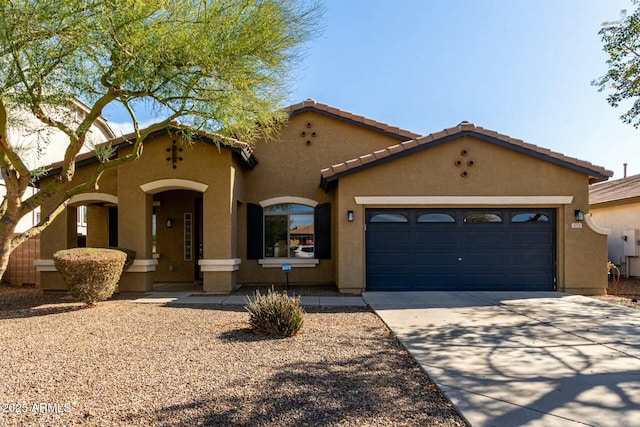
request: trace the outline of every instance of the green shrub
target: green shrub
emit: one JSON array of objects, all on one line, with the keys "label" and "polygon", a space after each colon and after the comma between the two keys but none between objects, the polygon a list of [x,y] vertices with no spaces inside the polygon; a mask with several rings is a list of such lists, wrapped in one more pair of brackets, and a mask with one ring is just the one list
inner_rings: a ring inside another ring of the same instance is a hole
[{"label": "green shrub", "polygon": [[109,249],[117,250],[125,253],[126,255],[126,259],[123,268],[122,273],[124,273],[133,263],[136,257],[136,251],[130,249],[118,247],[109,247]]},{"label": "green shrub", "polygon": [[75,248],[56,252],[53,256],[54,264],[66,283],[71,295],[84,301],[91,306],[112,296],[115,290],[123,269],[127,256],[125,252],[119,250],[96,248]]},{"label": "green shrub", "polygon": [[256,291],[254,301],[245,306],[250,315],[249,323],[254,330],[260,333],[288,337],[295,335],[303,327],[303,318],[305,313],[300,304],[299,298],[294,298],[284,294],[278,294],[271,289],[266,295],[261,295],[259,291]]}]

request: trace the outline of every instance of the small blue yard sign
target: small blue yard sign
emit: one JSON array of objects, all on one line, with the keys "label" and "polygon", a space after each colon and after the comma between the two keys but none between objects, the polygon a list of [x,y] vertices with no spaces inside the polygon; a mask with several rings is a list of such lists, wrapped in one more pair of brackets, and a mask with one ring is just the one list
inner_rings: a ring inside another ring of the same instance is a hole
[{"label": "small blue yard sign", "polygon": [[286,263],[282,264],[282,271],[286,273],[289,273],[292,269],[292,267],[290,263]]}]

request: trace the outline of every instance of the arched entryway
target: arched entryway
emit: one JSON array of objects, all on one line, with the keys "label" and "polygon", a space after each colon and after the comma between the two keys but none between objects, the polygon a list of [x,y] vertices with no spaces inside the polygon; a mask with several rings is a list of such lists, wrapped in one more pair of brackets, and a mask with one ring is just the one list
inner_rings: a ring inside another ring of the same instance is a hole
[{"label": "arched entryway", "polygon": [[202,277],[197,261],[202,258],[202,193],[190,190],[168,190],[153,195],[153,218],[152,225],[153,255],[158,261],[154,283],[154,288],[168,288],[175,290],[182,288],[191,288],[190,284],[195,284],[201,287]]},{"label": "arched entryway", "polygon": [[69,205],[71,209],[75,208],[75,211],[69,211],[70,216],[76,213],[77,247],[118,247],[118,198],[112,195],[103,193],[84,193],[75,196],[70,199]]},{"label": "arched entryway", "polygon": [[141,186],[142,190],[152,195],[153,199],[152,222],[152,249],[153,257],[157,262],[154,278],[154,289],[170,291],[193,290],[202,290],[202,274],[197,261],[202,258],[203,226],[203,193],[208,186],[193,181],[174,179],[166,179],[152,182]]}]

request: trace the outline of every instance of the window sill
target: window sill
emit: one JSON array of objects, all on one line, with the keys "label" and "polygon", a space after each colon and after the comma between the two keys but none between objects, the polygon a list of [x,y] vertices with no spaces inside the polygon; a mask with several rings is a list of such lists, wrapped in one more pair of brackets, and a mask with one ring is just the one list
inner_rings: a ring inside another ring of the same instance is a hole
[{"label": "window sill", "polygon": [[258,262],[264,268],[281,268],[283,264],[288,263],[294,268],[311,268],[316,267],[319,263],[318,259],[311,258],[307,259],[299,258],[266,258],[264,259],[259,259]]}]

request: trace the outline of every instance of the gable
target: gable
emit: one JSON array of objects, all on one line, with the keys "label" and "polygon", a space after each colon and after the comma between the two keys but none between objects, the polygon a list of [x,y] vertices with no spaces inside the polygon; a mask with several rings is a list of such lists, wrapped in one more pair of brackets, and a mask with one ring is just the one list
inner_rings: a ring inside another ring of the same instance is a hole
[{"label": "gable", "polygon": [[282,126],[275,140],[257,141],[253,151],[261,163],[245,177],[247,185],[247,199],[258,200],[285,195],[301,195],[320,201],[325,197],[319,186],[318,172],[328,164],[336,163],[396,144],[401,140],[407,140],[410,134],[404,134],[381,129],[384,125],[366,126],[362,123],[348,120],[338,115],[307,106],[300,109],[296,109],[286,124]]},{"label": "gable", "polygon": [[348,174],[340,178],[339,193],[357,196],[429,196],[436,200],[459,196],[493,196],[497,197],[510,196],[578,196],[586,202],[587,198],[588,178],[582,173],[485,141],[474,136],[466,135],[442,144],[385,162],[369,168],[362,168],[356,173]]},{"label": "gable", "polygon": [[[240,141],[214,134],[202,131],[197,131],[191,141],[198,142],[215,147],[212,149],[222,149],[231,151],[243,164],[249,168],[254,168],[258,162],[248,144]],[[174,126],[166,126],[153,131],[148,135],[144,142],[144,146],[154,145],[160,143],[157,141],[164,141],[165,137],[170,137],[177,138],[176,133],[181,128]],[[136,136],[134,132],[105,142],[111,145],[119,155],[130,151]],[[94,152],[79,154],[76,158],[76,168],[80,168],[88,165],[100,163]],[[58,162],[50,165],[50,168],[40,179],[57,175],[61,172],[62,162]]]},{"label": "gable", "polygon": [[321,186],[326,191],[341,178],[374,167],[393,161],[458,140],[469,137],[509,150],[558,166],[563,167],[588,176],[590,184],[608,179],[614,173],[596,165],[555,152],[483,128],[467,122],[462,122],[460,125],[420,138],[397,144],[351,160],[333,165],[321,171]]},{"label": "gable", "polygon": [[334,107],[327,104],[319,103],[312,99],[308,99],[301,103],[292,105],[288,109],[291,118],[306,112],[311,112],[333,118],[333,119],[347,123],[402,141],[418,138],[422,135],[381,122]]}]

